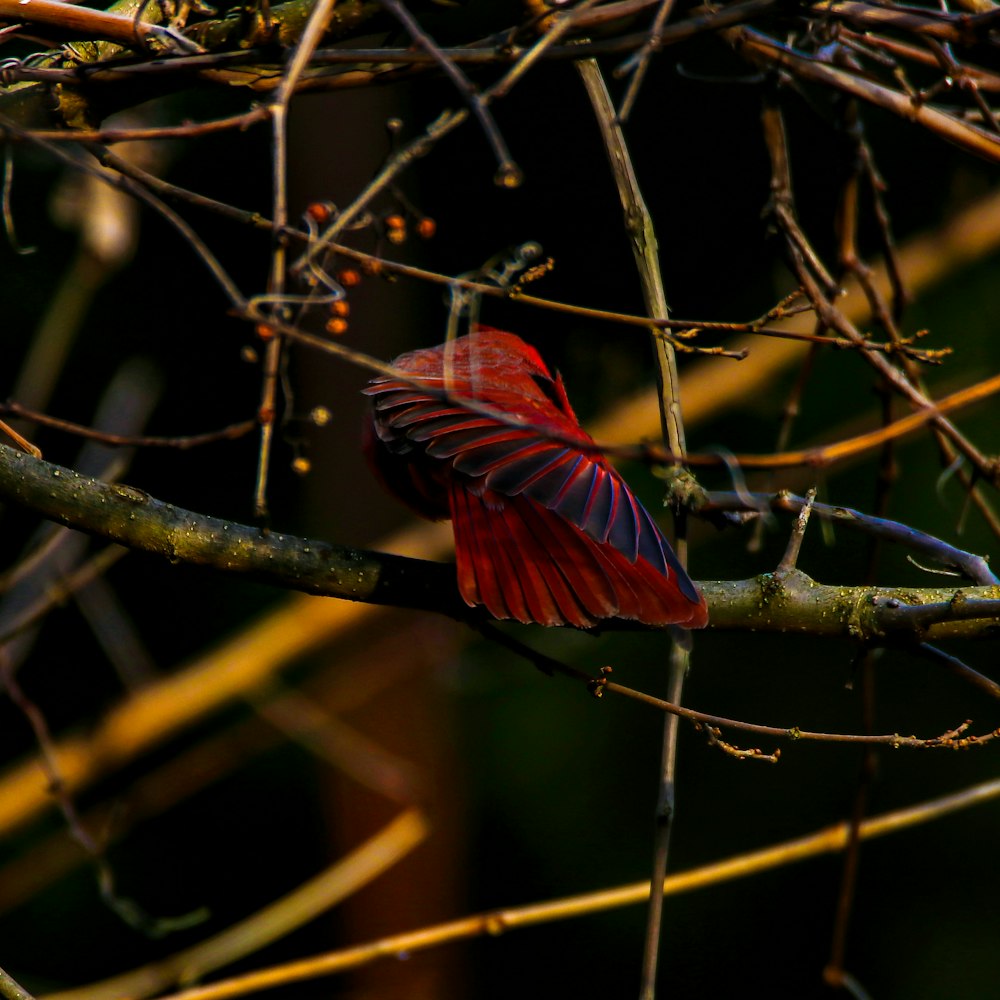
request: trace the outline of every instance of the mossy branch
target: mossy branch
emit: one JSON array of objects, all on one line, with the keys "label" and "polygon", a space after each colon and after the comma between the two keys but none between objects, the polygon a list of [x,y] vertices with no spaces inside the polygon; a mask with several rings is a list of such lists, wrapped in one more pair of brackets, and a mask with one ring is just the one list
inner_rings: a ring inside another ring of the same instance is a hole
[{"label": "mossy branch", "polygon": [[866,643],[883,643],[891,641],[927,641],[951,638],[994,638],[1000,636],[1000,586],[976,586],[964,588],[854,587],[819,584],[797,569],[782,573],[766,573],[749,580],[699,583],[710,605],[710,627],[731,630],[795,632],[817,636],[838,636]]},{"label": "mossy branch", "polygon": [[49,519],[137,551],[162,557],[174,564],[203,566],[292,590],[362,602],[437,611],[458,618],[468,618],[468,610],[458,594],[451,566],[350,548],[278,533],[185,510],[164,502],[130,486],[96,480],[63,467],[34,458],[5,445],[0,445],[0,499],[28,508]]},{"label": "mossy branch", "polygon": [[[205,567],[292,590],[359,602],[431,611],[472,622],[481,616],[461,602],[451,565],[408,558],[283,534],[195,513],[164,502],[128,485],[104,483],[0,444],[0,500],[17,504],[56,522],[174,563]],[[1000,587],[932,588],[839,587],[819,584],[796,570],[739,581],[700,582],[709,604],[711,628],[790,632],[849,638],[858,642],[927,641],[958,637],[990,638],[1000,635]],[[642,627],[623,622],[620,627]]]}]

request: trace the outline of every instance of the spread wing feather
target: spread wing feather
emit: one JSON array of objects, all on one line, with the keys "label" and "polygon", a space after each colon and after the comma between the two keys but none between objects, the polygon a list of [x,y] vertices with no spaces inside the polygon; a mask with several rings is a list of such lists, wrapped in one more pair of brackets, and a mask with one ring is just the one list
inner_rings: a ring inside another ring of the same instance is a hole
[{"label": "spread wing feather", "polygon": [[663,576],[642,560],[633,563],[615,548],[599,544],[524,495],[507,497],[485,490],[481,495],[454,484],[450,491],[455,516],[459,586],[464,599],[471,605],[482,604],[496,617],[551,625],[567,623],[586,629],[604,618],[616,617],[694,627],[704,623],[703,607],[688,600]]},{"label": "spread wing feather", "polygon": [[[543,393],[520,393],[453,378],[448,383],[449,401],[436,396],[442,377],[418,377],[430,391],[388,378],[375,379],[364,392],[373,397],[377,437],[386,449],[417,463],[420,451],[427,457],[413,476],[435,482],[454,522],[460,591],[469,605],[482,604],[496,617],[548,624],[570,623],[584,628],[612,616],[699,628],[707,619],[704,602],[650,516],[617,473],[593,447],[593,441]],[[530,422],[525,427],[453,403],[464,396],[501,413],[516,413]],[[449,464],[458,476],[434,468]],[[424,483],[419,492],[428,496],[434,491]]]},{"label": "spread wing feather", "polygon": [[[599,542],[609,542],[634,558],[639,550],[641,529],[637,503],[617,473],[591,450],[593,441],[567,419],[553,420],[562,416],[550,403],[544,417],[556,438],[545,437],[543,428],[512,426],[473,411],[448,405],[432,395],[423,395],[401,382],[377,381],[365,391],[375,396],[375,408],[386,429],[380,436],[383,441],[401,438],[421,442],[428,457],[451,460],[456,470],[473,478],[485,477],[487,487],[508,495],[524,492],[544,506],[566,518]],[[588,498],[582,502],[574,483],[583,475]],[[452,384],[452,398],[467,390],[467,383]],[[666,569],[663,557],[647,546],[659,567]],[[574,450],[565,440],[576,441],[586,450]],[[644,527],[658,534],[647,514]],[[491,396],[487,404],[497,406],[497,400]]]}]

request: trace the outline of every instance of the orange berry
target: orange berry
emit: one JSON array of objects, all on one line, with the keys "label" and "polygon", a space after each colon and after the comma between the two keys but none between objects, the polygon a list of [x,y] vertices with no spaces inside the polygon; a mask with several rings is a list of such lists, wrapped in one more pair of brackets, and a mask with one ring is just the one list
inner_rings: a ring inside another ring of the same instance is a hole
[{"label": "orange berry", "polygon": [[405,229],[405,218],[399,214],[391,214],[385,217],[384,222],[387,228],[391,230]]},{"label": "orange berry", "polygon": [[310,472],[311,468],[311,463],[309,459],[303,456],[299,456],[294,458],[291,464],[293,471],[300,475],[304,475]]},{"label": "orange berry", "polygon": [[337,279],[342,286],[346,288],[350,288],[357,287],[361,282],[361,274],[356,268],[343,268],[337,274]]},{"label": "orange berry", "polygon": [[381,273],[382,269],[382,262],[377,259],[367,259],[362,262],[362,268],[367,275],[377,275]]},{"label": "orange berry", "polygon": [[424,239],[432,239],[436,232],[436,223],[434,219],[425,216],[418,221],[416,228],[417,234]]},{"label": "orange berry", "polygon": [[317,223],[322,224],[328,221],[332,214],[330,204],[323,202],[314,202],[309,205],[306,210],[306,215]]},{"label": "orange berry", "polygon": [[332,318],[326,322],[325,327],[326,331],[331,334],[337,336],[344,334],[348,328],[348,324],[346,320],[341,318]]},{"label": "orange berry", "polygon": [[274,330],[266,324],[258,324],[256,327],[256,333],[259,339],[264,341],[268,341],[274,338],[275,334]]},{"label": "orange berry", "polygon": [[330,303],[329,310],[333,315],[343,318],[347,317],[350,312],[350,305],[347,299],[337,299]]}]

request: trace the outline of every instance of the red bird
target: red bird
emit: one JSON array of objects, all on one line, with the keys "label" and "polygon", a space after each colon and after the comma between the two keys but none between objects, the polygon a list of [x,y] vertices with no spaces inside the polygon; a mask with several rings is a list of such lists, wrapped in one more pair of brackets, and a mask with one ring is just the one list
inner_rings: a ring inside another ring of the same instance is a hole
[{"label": "red bird", "polygon": [[392,364],[412,377],[414,385],[387,376],[374,379],[364,391],[373,400],[372,423],[366,430],[366,451],[373,469],[387,488],[425,518],[453,520],[459,590],[468,606],[484,605],[494,617],[550,625],[594,626],[600,619],[623,618],[650,624],[702,628],[707,622],[707,606],[657,526],[578,423],[559,375],[553,378],[535,349],[513,334],[481,326],[477,331],[446,344],[401,355]]}]

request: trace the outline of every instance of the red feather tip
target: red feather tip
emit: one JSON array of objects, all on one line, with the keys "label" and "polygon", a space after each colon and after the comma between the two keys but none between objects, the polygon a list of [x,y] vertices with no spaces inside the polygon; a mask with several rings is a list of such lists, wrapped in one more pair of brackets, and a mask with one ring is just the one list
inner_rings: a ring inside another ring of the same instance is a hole
[{"label": "red feather tip", "polygon": [[496,617],[543,624],[591,627],[603,619],[622,618],[654,625],[702,628],[707,622],[707,605],[650,515],[576,421],[560,377],[553,377],[534,348],[513,334],[480,326],[475,332],[442,345],[401,355],[392,365],[410,375],[414,384],[389,377],[375,378],[364,391],[372,400],[372,423],[366,428],[365,449],[374,471],[386,487],[425,518],[453,520],[459,589],[467,605],[483,605]]}]

